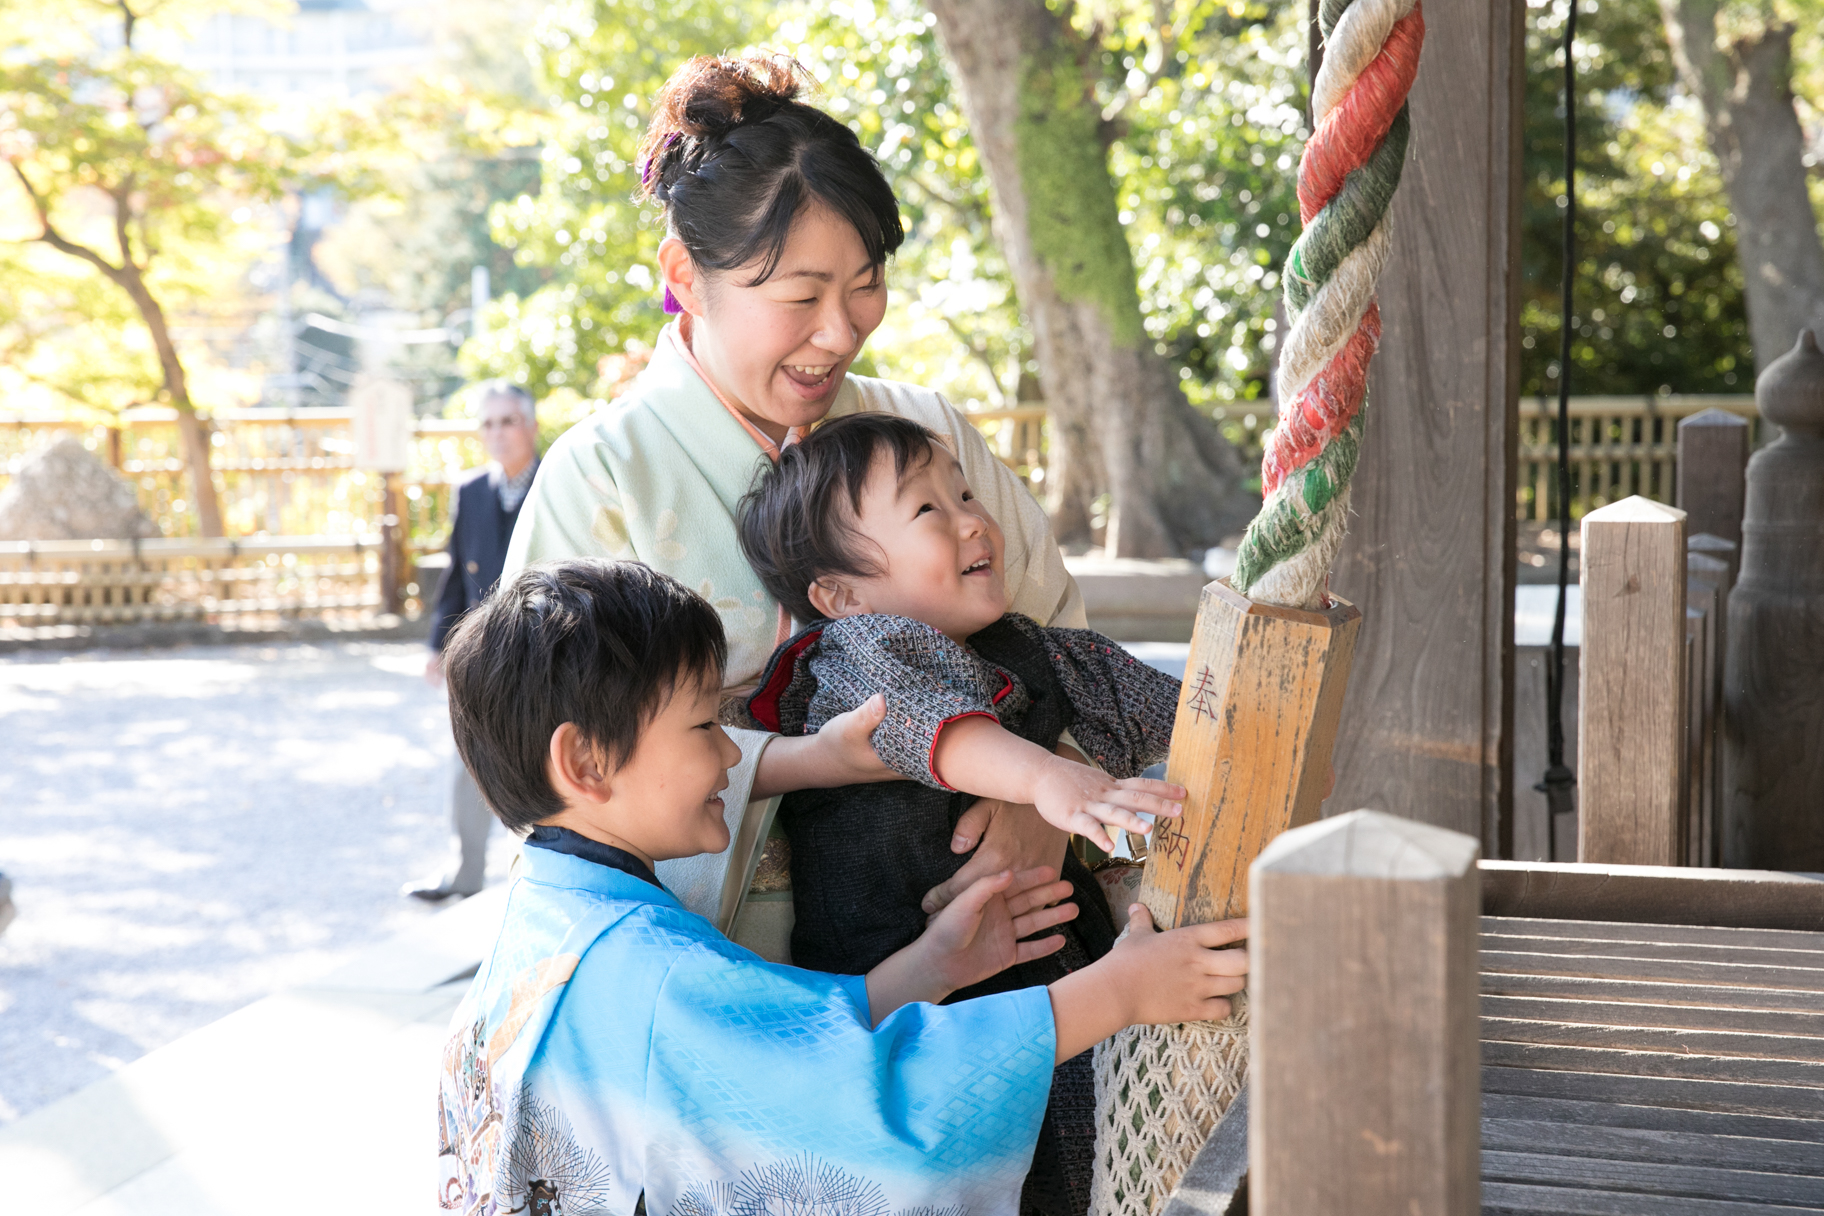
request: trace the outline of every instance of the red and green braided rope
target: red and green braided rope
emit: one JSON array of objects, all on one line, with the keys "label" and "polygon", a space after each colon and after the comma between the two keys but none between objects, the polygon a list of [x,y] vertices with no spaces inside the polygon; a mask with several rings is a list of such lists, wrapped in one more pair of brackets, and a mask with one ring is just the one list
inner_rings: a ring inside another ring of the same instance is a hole
[{"label": "red and green braided rope", "polygon": [[1282,275],[1289,326],[1281,346],[1279,423],[1267,438],[1262,467],[1264,503],[1242,542],[1232,586],[1259,601],[1303,608],[1321,606],[1328,569],[1345,527],[1349,484],[1359,452],[1368,367],[1380,339],[1380,317],[1373,291],[1390,243],[1387,212],[1401,175],[1409,138],[1408,96],[1417,70],[1425,23],[1417,0],[1324,0],[1318,15],[1327,53],[1312,92],[1316,128],[1301,158],[1298,185],[1302,230]]}]

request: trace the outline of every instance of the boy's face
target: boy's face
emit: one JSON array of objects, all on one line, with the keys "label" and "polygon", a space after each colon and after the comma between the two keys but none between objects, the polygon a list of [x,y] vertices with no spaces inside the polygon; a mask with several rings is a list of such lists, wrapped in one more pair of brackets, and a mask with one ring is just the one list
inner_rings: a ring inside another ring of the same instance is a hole
[{"label": "boy's face", "polygon": [[718,724],[719,680],[705,680],[687,679],[641,732],[632,756],[606,776],[607,798],[601,801],[569,799],[566,812],[549,821],[632,851],[649,862],[723,851],[730,841],[721,792],[728,785],[728,770],[740,760],[740,751]]},{"label": "boy's face", "polygon": [[877,458],[865,482],[856,529],[876,551],[869,555],[884,571],[874,577],[842,579],[850,592],[835,615],[882,613],[903,615],[935,627],[959,642],[996,621],[1008,610],[1004,579],[1004,538],[994,518],[973,495],[956,460],[947,449],[933,443],[929,460],[898,478],[891,457]]}]

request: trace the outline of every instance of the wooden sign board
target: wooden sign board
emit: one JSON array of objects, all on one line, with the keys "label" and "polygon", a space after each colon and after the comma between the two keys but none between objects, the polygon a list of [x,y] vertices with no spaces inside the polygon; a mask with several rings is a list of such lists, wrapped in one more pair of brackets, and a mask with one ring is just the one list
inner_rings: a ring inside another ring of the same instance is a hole
[{"label": "wooden sign board", "polygon": [[383,472],[403,472],[408,468],[414,431],[413,392],[407,382],[363,373],[349,393],[349,402],[353,415],[354,462],[357,468]]},{"label": "wooden sign board", "polygon": [[1160,820],[1153,832],[1139,896],[1162,929],[1247,915],[1248,868],[1268,841],[1288,828],[1316,820],[1329,787],[1331,758],[1361,612],[1348,602],[1336,601],[1325,611],[1311,612],[1254,603],[1220,580],[1205,586],[1187,661],[1166,778],[1188,788],[1182,818]]}]

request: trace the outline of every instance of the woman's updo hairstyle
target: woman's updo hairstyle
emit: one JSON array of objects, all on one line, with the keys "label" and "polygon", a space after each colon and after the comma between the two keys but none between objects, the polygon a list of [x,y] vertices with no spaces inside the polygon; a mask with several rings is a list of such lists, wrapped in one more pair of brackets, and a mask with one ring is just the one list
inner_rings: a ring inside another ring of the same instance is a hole
[{"label": "woman's updo hairstyle", "polygon": [[644,195],[662,204],[673,233],[681,239],[698,267],[724,272],[759,260],[759,271],[747,285],[762,283],[775,271],[796,216],[814,199],[854,226],[873,265],[880,266],[905,240],[896,199],[874,158],[845,124],[798,99],[806,84],[804,68],[787,56],[722,57],[698,56],[678,69],[658,94],[639,160]]}]

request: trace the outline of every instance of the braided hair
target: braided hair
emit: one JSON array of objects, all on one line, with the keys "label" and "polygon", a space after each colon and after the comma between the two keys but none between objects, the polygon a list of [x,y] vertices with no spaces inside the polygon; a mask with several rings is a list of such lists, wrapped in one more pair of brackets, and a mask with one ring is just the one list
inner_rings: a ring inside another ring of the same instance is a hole
[{"label": "braided hair", "polygon": [[895,197],[877,162],[848,127],[825,112],[799,100],[809,74],[787,56],[697,57],[680,66],[659,92],[640,152],[642,194],[662,205],[671,232],[682,241],[698,268],[724,272],[758,263],[747,286],[761,284],[775,272],[795,218],[805,207],[819,203],[854,226],[873,265],[880,266],[901,246],[905,235]]}]

